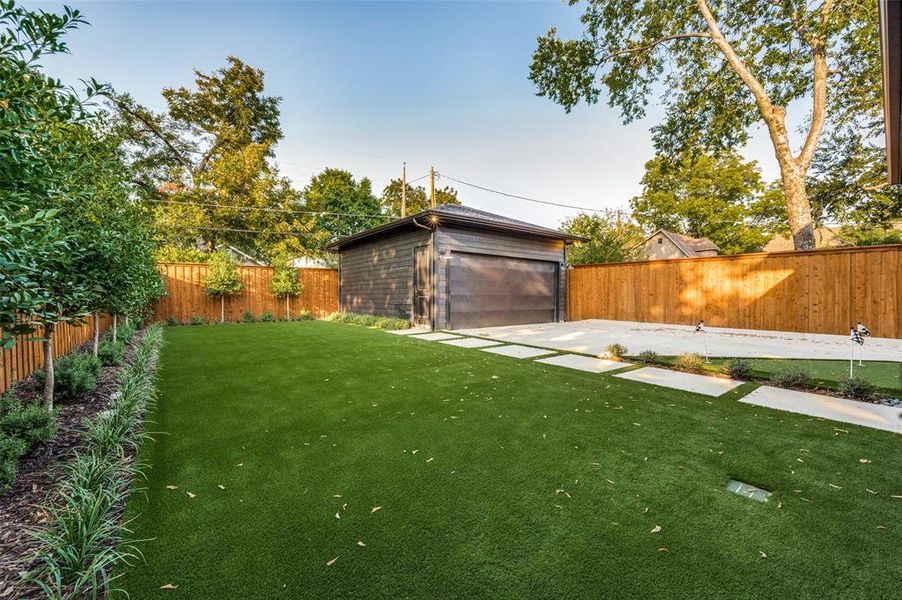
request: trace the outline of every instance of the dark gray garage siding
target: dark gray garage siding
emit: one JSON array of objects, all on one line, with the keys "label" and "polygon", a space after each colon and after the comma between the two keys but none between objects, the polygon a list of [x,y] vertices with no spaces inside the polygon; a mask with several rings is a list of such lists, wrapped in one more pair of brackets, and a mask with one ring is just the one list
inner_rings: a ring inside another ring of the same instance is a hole
[{"label": "dark gray garage siding", "polygon": [[[441,329],[452,327],[460,329],[459,325],[450,321],[453,310],[450,305],[454,293],[450,288],[452,267],[455,262],[454,252],[543,261],[543,264],[536,264],[540,271],[547,271],[549,262],[559,266],[564,260],[564,241],[521,237],[488,231],[463,229],[448,227],[439,227],[435,234],[437,248],[440,258],[436,266],[435,300],[436,304],[434,329]],[[557,280],[557,298],[556,315],[542,304],[541,314],[535,313],[534,317],[549,316],[532,322],[537,322],[566,319],[566,271],[559,268]],[[509,307],[514,311],[518,310],[515,298],[510,298]],[[530,302],[534,300],[542,302],[539,298],[533,298]]]},{"label": "dark gray garage siding", "polygon": [[414,247],[430,244],[431,232],[420,230],[373,241],[369,241],[342,250],[340,266],[340,306],[342,311],[376,315],[409,318],[412,310],[412,280]]}]

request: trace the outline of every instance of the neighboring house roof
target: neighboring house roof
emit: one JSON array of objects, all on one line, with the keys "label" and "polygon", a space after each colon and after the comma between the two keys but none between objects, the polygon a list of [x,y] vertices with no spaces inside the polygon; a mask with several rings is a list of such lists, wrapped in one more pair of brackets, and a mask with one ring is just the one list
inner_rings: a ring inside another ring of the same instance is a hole
[{"label": "neighboring house roof", "polygon": [[[835,248],[852,246],[853,245],[841,237],[840,228],[821,227],[817,227],[814,232],[816,245],[816,249],[825,248]],[[790,235],[776,235],[763,249],[764,252],[775,252],[792,251],[796,248]]]},{"label": "neighboring house roof", "polygon": [[228,246],[227,249],[233,256],[244,264],[260,266],[266,266],[266,263],[254,257],[243,251],[232,246]]},{"label": "neighboring house roof", "polygon": [[566,244],[585,240],[581,237],[488,212],[459,205],[444,204],[346,237],[329,244],[326,249],[335,252],[347,246],[359,243],[370,238],[380,237],[421,227],[433,228],[440,225],[461,227],[494,231],[525,237],[531,237],[564,241]]},{"label": "neighboring house roof", "polygon": [[667,238],[687,257],[695,257],[702,256],[701,252],[712,251],[719,252],[720,248],[708,238],[695,238],[687,236],[674,232],[662,229],[658,229],[645,240],[640,246],[643,245],[660,234],[664,235]]},{"label": "neighboring house roof", "polygon": [[334,266],[324,259],[306,256],[301,256],[290,259],[288,262],[290,266],[297,268],[331,268]]}]

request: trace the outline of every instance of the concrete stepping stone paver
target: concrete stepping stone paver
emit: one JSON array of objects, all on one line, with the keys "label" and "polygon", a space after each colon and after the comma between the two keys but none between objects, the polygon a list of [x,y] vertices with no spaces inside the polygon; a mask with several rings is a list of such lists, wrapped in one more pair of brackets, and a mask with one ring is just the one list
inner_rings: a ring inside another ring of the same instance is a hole
[{"label": "concrete stepping stone paver", "polygon": [[778,388],[770,386],[761,386],[739,400],[744,403],[852,424],[895,432],[902,433],[902,408],[879,405],[816,394]]},{"label": "concrete stepping stone paver", "polygon": [[556,353],[552,350],[516,345],[505,345],[507,346],[488,347],[480,349],[483,351],[510,357],[523,359],[536,357]]},{"label": "concrete stepping stone paver", "polygon": [[463,338],[459,339],[442,341],[441,343],[452,346],[467,348],[481,348],[501,345],[501,342],[476,338]]},{"label": "concrete stepping stone paver", "polygon": [[735,388],[744,382],[729,379],[675,371],[653,367],[644,367],[639,369],[620,374],[613,375],[616,377],[644,383],[712,396],[718,396]]},{"label": "concrete stepping stone paver", "polygon": [[433,341],[442,341],[447,340],[460,339],[461,336],[443,332],[434,332],[432,333],[427,333],[423,335],[419,335],[411,336],[411,339],[415,339]]},{"label": "concrete stepping stone paver", "polygon": [[630,365],[631,363],[622,362],[571,354],[564,354],[562,355],[539,359],[538,358],[535,362],[569,368],[594,373],[600,373],[619,369]]}]

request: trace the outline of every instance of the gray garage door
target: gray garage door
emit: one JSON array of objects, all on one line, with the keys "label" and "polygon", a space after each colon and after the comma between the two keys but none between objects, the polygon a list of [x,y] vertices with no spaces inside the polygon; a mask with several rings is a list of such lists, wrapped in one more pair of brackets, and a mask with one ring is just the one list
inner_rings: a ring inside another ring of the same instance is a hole
[{"label": "gray garage door", "polygon": [[558,263],[541,261],[462,253],[453,253],[450,268],[448,307],[450,327],[455,329],[546,322],[554,322],[556,314]]}]

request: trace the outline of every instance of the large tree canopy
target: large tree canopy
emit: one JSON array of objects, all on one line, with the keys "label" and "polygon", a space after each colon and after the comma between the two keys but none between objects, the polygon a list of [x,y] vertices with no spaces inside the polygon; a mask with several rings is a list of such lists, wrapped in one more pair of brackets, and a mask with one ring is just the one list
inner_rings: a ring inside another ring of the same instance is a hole
[{"label": "large tree canopy", "polygon": [[[554,28],[538,40],[530,74],[540,93],[570,110],[580,101],[596,103],[606,89],[608,104],[619,109],[627,122],[644,116],[649,100],[656,95],[665,113],[662,121],[652,129],[657,152],[671,157],[704,148],[712,151],[733,150],[747,141],[754,125],[765,124],[780,168],[788,220],[797,249],[814,248],[812,218],[806,185],[807,175],[826,124],[834,128],[872,126],[880,120],[881,99],[877,2],[781,0],[686,1],[682,0],[588,0],[582,18],[585,34],[578,39],[559,39]],[[797,123],[803,123],[801,145],[794,144],[789,131]],[[799,100],[799,113],[787,122],[787,107]]]},{"label": "large tree canopy", "polygon": [[648,161],[642,181],[642,194],[630,200],[634,218],[649,230],[662,228],[693,237],[706,237],[718,245],[725,254],[760,251],[785,217],[779,191],[764,186],[756,164],[733,153],[722,153],[716,156],[703,154],[691,158],[687,157],[675,164],[660,157]]},{"label": "large tree canopy", "polygon": [[561,230],[588,239],[567,249],[567,261],[573,265],[631,261],[639,258],[637,248],[644,238],[641,228],[631,221],[608,215],[583,213],[561,222]]},{"label": "large tree canopy", "polygon": [[303,191],[305,202],[305,209],[313,211],[316,236],[316,245],[321,246],[338,239],[385,222],[387,219],[382,216],[380,202],[372,193],[372,184],[368,178],[355,179],[351,173],[342,169],[327,168],[313,177]]},{"label": "large tree canopy", "polygon": [[155,221],[161,243],[170,256],[193,247],[206,252],[224,245],[233,245],[266,258],[283,252],[304,253],[305,235],[285,235],[304,231],[308,219],[293,210],[301,209],[299,196],[271,162],[274,146],[282,137],[279,121],[279,98],[264,94],[264,73],[231,56],[227,65],[211,74],[195,71],[195,88],[165,88],[162,93],[169,109],[163,114],[155,114],[126,95],[117,96],[116,103],[130,136],[129,152],[145,197],[155,205]]}]

